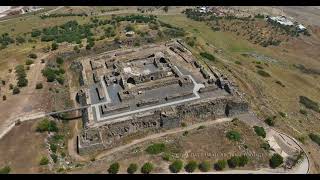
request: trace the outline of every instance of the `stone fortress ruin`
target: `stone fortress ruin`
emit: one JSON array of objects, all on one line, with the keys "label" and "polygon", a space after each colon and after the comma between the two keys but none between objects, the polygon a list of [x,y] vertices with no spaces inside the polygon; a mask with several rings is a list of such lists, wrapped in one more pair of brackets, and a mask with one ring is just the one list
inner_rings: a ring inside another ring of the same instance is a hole
[{"label": "stone fortress ruin", "polygon": [[111,148],[119,144],[123,138],[136,133],[147,131],[156,131],[179,127],[183,121],[189,117],[196,117],[197,121],[205,120],[209,118],[214,119],[223,117],[232,116],[248,111],[248,104],[241,97],[239,93],[232,83],[215,69],[204,65],[195,59],[191,52],[178,40],[174,40],[161,44],[155,44],[143,46],[138,48],[114,50],[80,60],[82,71],[80,82],[82,88],[77,95],[79,102],[81,106],[89,106],[89,108],[83,110],[83,122],[84,126],[83,130],[78,137],[78,150],[80,154],[90,153],[101,150]]}]

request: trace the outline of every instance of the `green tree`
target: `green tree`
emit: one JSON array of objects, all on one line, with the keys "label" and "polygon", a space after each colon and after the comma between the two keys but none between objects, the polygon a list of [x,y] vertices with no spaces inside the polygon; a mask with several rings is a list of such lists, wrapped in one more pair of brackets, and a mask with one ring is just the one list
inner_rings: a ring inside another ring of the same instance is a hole
[{"label": "green tree", "polygon": [[238,166],[242,167],[246,165],[249,161],[249,158],[245,155],[243,155],[239,157],[239,159]]},{"label": "green tree", "polygon": [[265,138],[266,137],[266,133],[263,127],[257,126],[255,126],[253,127],[257,135],[262,137]]},{"label": "green tree", "polygon": [[49,159],[46,157],[42,157],[40,160],[39,164],[42,165],[47,165],[49,163]]},{"label": "green tree", "polygon": [[28,58],[29,56],[29,58],[36,59],[37,57],[38,56],[34,53],[30,53],[32,54],[29,54]]},{"label": "green tree", "polygon": [[217,163],[216,162],[214,166],[216,170],[222,170],[226,167],[226,163],[227,164],[225,160],[218,160]]},{"label": "green tree", "polygon": [[239,141],[241,138],[241,136],[239,132],[235,131],[228,131],[226,135],[226,137],[230,140],[235,141]]},{"label": "green tree", "polygon": [[178,173],[183,167],[183,162],[181,160],[177,160],[175,161],[169,166],[169,170],[173,173]]},{"label": "green tree", "polygon": [[36,85],[36,89],[42,89],[43,87],[42,83],[37,83]]},{"label": "green tree", "polygon": [[312,133],[309,134],[310,139],[316,143],[320,146],[320,135]]},{"label": "green tree", "polygon": [[141,172],[144,174],[148,174],[152,171],[154,167],[152,163],[148,162],[144,164],[141,168]]},{"label": "green tree", "polygon": [[186,172],[187,172],[191,173],[195,171],[198,165],[196,161],[189,161],[188,164],[186,164],[184,168]]},{"label": "green tree", "polygon": [[36,131],[39,132],[46,132],[44,131],[53,132],[57,132],[58,130],[58,129],[57,125],[55,121],[50,121],[46,118],[44,119],[37,124],[37,126]]},{"label": "green tree", "polygon": [[2,168],[0,168],[0,174],[9,174],[11,170],[10,166],[5,166]]},{"label": "green tree", "polygon": [[13,95],[21,93],[20,92],[20,91],[19,87],[14,87],[13,90]]},{"label": "green tree", "polygon": [[153,144],[147,147],[147,149],[145,151],[150,154],[158,154],[164,151],[165,151],[166,147],[164,143],[156,143],[154,144]]},{"label": "green tree", "polygon": [[269,117],[265,119],[265,123],[269,125],[270,126],[274,126],[275,124],[275,116],[273,117]]},{"label": "green tree", "polygon": [[138,167],[138,165],[134,163],[131,163],[127,169],[127,173],[132,174],[133,174],[137,171]]},{"label": "green tree", "polygon": [[283,163],[283,158],[280,154],[276,153],[274,153],[269,162],[270,163],[270,167],[275,168],[279,166]]},{"label": "green tree", "polygon": [[238,166],[239,164],[239,157],[238,156],[235,156],[231,157],[231,158],[227,160],[228,165],[230,168],[234,168]]},{"label": "green tree", "polygon": [[119,170],[120,166],[118,162],[111,164],[108,170],[108,173],[111,174],[117,174]]},{"label": "green tree", "polygon": [[56,59],[56,63],[60,65],[64,63],[64,61],[62,57],[57,57]]},{"label": "green tree", "polygon": [[34,61],[30,59],[27,59],[25,64],[28,65],[30,65],[34,63]]},{"label": "green tree", "polygon": [[55,50],[59,48],[58,47],[59,45],[55,42],[53,42],[51,46],[51,50]]},{"label": "green tree", "polygon": [[198,167],[200,171],[204,172],[208,172],[210,169],[210,163],[206,161],[204,161],[200,163]]}]

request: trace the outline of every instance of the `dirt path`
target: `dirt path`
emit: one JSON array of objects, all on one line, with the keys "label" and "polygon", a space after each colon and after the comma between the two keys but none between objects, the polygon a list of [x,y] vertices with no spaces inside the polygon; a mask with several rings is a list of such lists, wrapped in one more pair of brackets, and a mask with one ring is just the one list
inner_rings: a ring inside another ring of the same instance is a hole
[{"label": "dirt path", "polygon": [[141,139],[137,139],[128,144],[118,147],[112,149],[101,153],[97,155],[96,159],[101,159],[104,157],[117,152],[120,151],[124,150],[134,145],[147,141],[154,139],[155,139],[168,135],[182,132],[187,131],[198,128],[200,126],[208,126],[219,123],[231,121],[233,119],[229,118],[222,118],[220,119],[209,121],[204,122],[191,125],[187,127],[183,127],[170,130],[169,130],[165,132],[151,135]]},{"label": "dirt path", "polygon": [[35,87],[37,83],[43,80],[41,72],[45,65],[44,63],[41,63],[41,59],[47,58],[50,54],[45,54],[38,57],[34,62],[34,64],[30,65],[30,70],[27,71],[28,86],[21,89],[21,93],[17,95],[11,96],[9,98],[5,103],[1,103],[0,106],[1,112],[0,112],[2,119],[0,125],[0,138],[6,134],[13,126],[14,123],[19,119],[23,120],[28,120],[41,117],[44,112],[44,110],[40,108],[41,104],[39,104],[41,98],[37,92],[35,92]]}]

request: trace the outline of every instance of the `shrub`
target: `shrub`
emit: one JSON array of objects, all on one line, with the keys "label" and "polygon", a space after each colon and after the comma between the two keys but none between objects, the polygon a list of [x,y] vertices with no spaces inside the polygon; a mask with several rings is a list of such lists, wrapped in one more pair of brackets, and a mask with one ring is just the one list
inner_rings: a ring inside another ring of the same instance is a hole
[{"label": "shrub", "polygon": [[152,171],[154,167],[152,163],[148,162],[144,164],[141,168],[141,172],[144,174],[148,174]]},{"label": "shrub", "polygon": [[218,160],[217,163],[216,162],[214,166],[216,170],[223,170],[225,168],[226,164],[227,164],[225,160]]},{"label": "shrub", "polygon": [[204,161],[200,163],[198,167],[200,171],[204,172],[208,172],[210,169],[210,163],[206,161]]},{"label": "shrub", "polygon": [[32,54],[29,54],[28,58],[29,56],[29,58],[36,59],[37,57],[38,56],[34,53],[30,53]]},{"label": "shrub", "polygon": [[239,159],[238,166],[242,167],[246,165],[249,161],[249,158],[245,155],[243,155],[239,157]]},{"label": "shrub", "polygon": [[50,150],[54,153],[56,153],[57,149],[57,145],[53,143],[50,143]]},{"label": "shrub", "polygon": [[206,127],[202,125],[198,127],[197,130],[204,129]]},{"label": "shrub", "polygon": [[271,77],[271,75],[263,70],[258,70],[257,73],[262,76],[265,77]]},{"label": "shrub", "polygon": [[30,59],[27,59],[25,64],[28,65],[30,65],[34,63],[34,61]]},{"label": "shrub", "polygon": [[268,142],[265,142],[261,144],[260,147],[266,150],[270,150],[270,146]]},{"label": "shrub", "polygon": [[184,122],[182,122],[181,125],[182,127],[186,127],[188,125]]},{"label": "shrub", "polygon": [[275,120],[276,116],[270,117],[272,116],[269,117],[265,119],[265,123],[269,125],[270,126],[274,126],[275,124]]},{"label": "shrub", "polygon": [[58,160],[58,158],[56,154],[50,154],[51,157],[54,163],[56,163]]},{"label": "shrub", "polygon": [[285,86],[281,81],[277,80],[276,82],[275,80],[276,83],[283,87],[285,87]]},{"label": "shrub", "polygon": [[181,160],[177,160],[175,161],[169,166],[169,170],[173,173],[177,173],[181,170],[183,166],[183,162]]},{"label": "shrub", "polygon": [[231,158],[227,160],[228,165],[230,168],[234,168],[238,166],[239,164],[239,157],[238,156],[235,156],[231,157]]},{"label": "shrub", "polygon": [[21,93],[20,92],[20,91],[19,87],[14,87],[13,90],[13,95]]},{"label": "shrub", "polygon": [[266,133],[263,127],[255,126],[254,125],[254,129],[257,135],[262,137],[265,138],[266,137]]},{"label": "shrub", "polygon": [[36,89],[42,89],[43,87],[42,83],[37,83],[36,85]]},{"label": "shrub", "polygon": [[168,153],[164,153],[162,156],[162,159],[166,161],[171,161],[173,159],[172,155]]},{"label": "shrub", "polygon": [[14,88],[13,84],[9,84],[9,88],[10,90]]},{"label": "shrub", "polygon": [[120,166],[118,162],[111,164],[108,170],[108,173],[111,174],[117,174],[119,170]]},{"label": "shrub", "polygon": [[189,161],[188,164],[186,164],[184,168],[186,172],[187,172],[191,173],[195,171],[197,167],[198,166],[196,161]]},{"label": "shrub", "polygon": [[187,136],[189,132],[188,131],[184,131],[183,134],[183,136]]},{"label": "shrub", "polygon": [[157,144],[153,144],[147,147],[146,152],[150,154],[158,154],[164,151],[165,151],[166,147],[165,144],[161,143],[155,143]]},{"label": "shrub", "polygon": [[299,112],[304,115],[307,115],[307,111],[303,109],[299,109],[301,110]]},{"label": "shrub", "polygon": [[3,94],[3,101],[5,101],[7,99],[5,94],[4,96]]},{"label": "shrub", "polygon": [[51,46],[51,50],[55,50],[59,48],[58,47],[59,45],[57,43],[53,42]]},{"label": "shrub", "polygon": [[235,64],[241,65],[243,64],[239,61],[235,61]]},{"label": "shrub", "polygon": [[286,117],[287,115],[287,114],[283,112],[279,112],[279,115],[282,117]]},{"label": "shrub", "polygon": [[229,131],[228,133],[227,131],[226,137],[230,140],[235,141],[239,141],[241,138],[241,136],[239,132],[235,131]]},{"label": "shrub", "polygon": [[215,59],[215,57],[213,55],[206,52],[201,52],[200,55],[205,58],[209,60],[214,61]]},{"label": "shrub", "polygon": [[137,171],[138,167],[138,165],[134,163],[131,163],[127,169],[127,173],[132,174],[133,174]]},{"label": "shrub", "polygon": [[63,58],[59,57],[56,58],[56,63],[61,65],[61,63],[62,65],[64,61]]},{"label": "shrub", "polygon": [[39,164],[42,165],[47,165],[49,163],[49,159],[46,157],[42,157],[40,160]]},{"label": "shrub", "polygon": [[320,136],[316,134],[312,133],[309,134],[310,139],[316,143],[320,146]]},{"label": "shrub", "polygon": [[45,118],[46,119],[44,119],[38,123],[36,130],[38,132],[46,132],[44,131],[53,132],[57,132],[58,130],[58,128],[55,121],[49,121],[49,120]]},{"label": "shrub", "polygon": [[4,166],[6,167],[2,167],[0,170],[0,174],[9,174],[11,170],[12,169],[8,166]]},{"label": "shrub", "polygon": [[306,108],[311,109],[317,112],[320,112],[319,104],[316,102],[312,100],[307,97],[303,96],[299,96],[299,102],[305,106]]},{"label": "shrub", "polygon": [[283,158],[280,154],[276,153],[271,157],[269,164],[270,162],[270,167],[275,168],[279,166],[283,163]]}]

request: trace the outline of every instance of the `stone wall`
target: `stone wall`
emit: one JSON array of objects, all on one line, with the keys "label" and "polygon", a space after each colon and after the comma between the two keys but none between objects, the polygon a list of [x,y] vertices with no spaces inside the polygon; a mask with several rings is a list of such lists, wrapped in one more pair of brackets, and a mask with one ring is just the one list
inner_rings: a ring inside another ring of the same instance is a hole
[{"label": "stone wall", "polygon": [[[121,142],[122,138],[134,133],[149,130],[170,129],[179,127],[185,118],[190,117],[198,117],[199,120],[202,121],[209,119],[215,119],[224,117],[228,116],[232,116],[243,113],[248,111],[248,104],[244,102],[233,97],[220,97],[222,98],[206,99],[197,101],[187,104],[164,108],[160,110],[144,112],[144,113],[137,114],[127,120],[114,123],[110,124],[103,125],[95,129],[95,131],[99,132],[100,138],[104,148],[105,149],[117,146]],[[89,146],[88,143],[85,139],[80,139],[79,144],[82,144],[81,140],[86,141],[87,143],[85,147],[81,147],[87,149],[82,151],[87,153],[92,151],[92,147]],[[96,142],[92,144],[100,149],[101,149],[100,145],[98,146]],[[85,133],[87,131],[85,129],[81,134]]]}]

